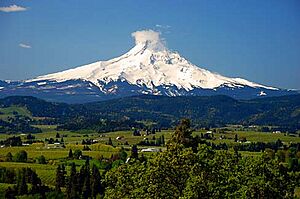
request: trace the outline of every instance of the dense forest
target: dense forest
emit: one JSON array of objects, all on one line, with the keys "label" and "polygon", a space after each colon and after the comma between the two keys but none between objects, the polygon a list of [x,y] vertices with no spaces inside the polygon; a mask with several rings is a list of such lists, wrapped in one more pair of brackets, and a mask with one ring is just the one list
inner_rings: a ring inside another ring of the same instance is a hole
[{"label": "dense forest", "polygon": [[223,126],[227,124],[254,125],[264,125],[275,126],[284,131],[295,131],[300,129],[300,95],[295,95],[247,100],[237,100],[226,96],[188,97],[172,97],[143,95],[139,96],[129,97],[93,103],[72,105],[60,103],[48,102],[32,97],[27,97],[17,96],[0,99],[0,107],[19,106],[25,107],[31,112],[34,117],[43,117],[44,119],[31,123],[58,124],[58,129],[75,130],[89,129],[101,132],[130,129],[132,127],[143,128],[147,127],[146,122],[156,128],[167,128],[174,127],[181,118],[190,118],[193,122],[194,128],[205,127]]}]

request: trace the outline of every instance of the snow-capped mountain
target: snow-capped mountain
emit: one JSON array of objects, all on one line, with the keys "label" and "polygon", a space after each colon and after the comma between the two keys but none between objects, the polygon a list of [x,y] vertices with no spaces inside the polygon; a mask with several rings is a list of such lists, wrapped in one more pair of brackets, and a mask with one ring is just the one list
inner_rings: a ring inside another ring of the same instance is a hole
[{"label": "snow-capped mountain", "polygon": [[29,80],[13,82],[4,81],[0,82],[0,96],[15,95],[31,95],[50,100],[55,100],[67,102],[84,102],[109,99],[113,98],[133,95],[146,94],[175,96],[190,95],[216,95],[223,94],[238,98],[252,98],[266,96],[275,96],[287,94],[291,94],[294,92],[262,85],[239,78],[231,78],[220,75],[201,68],[193,64],[178,54],[167,49],[160,37],[159,33],[151,30],[146,31],[138,31],[132,34],[135,39],[136,45],[125,54],[113,59],[106,61],[100,61],[60,72],[41,76]]}]

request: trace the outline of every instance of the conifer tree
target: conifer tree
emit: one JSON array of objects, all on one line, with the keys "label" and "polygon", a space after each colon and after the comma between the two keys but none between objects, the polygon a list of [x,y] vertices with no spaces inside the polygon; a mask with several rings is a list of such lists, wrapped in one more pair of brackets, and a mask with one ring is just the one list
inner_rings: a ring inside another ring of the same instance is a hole
[{"label": "conifer tree", "polygon": [[85,177],[85,178],[82,191],[82,195],[84,199],[88,199],[91,195],[90,179],[90,176],[89,171],[86,176]]},{"label": "conifer tree", "polygon": [[17,191],[19,195],[23,195],[28,193],[28,188],[26,182],[26,171],[24,167],[22,170],[20,170],[17,183]]},{"label": "conifer tree", "polygon": [[65,186],[65,174],[66,174],[64,165],[60,165],[57,167],[56,174],[56,188],[55,186],[56,191],[60,192],[61,190],[60,188]]},{"label": "conifer tree", "polygon": [[79,198],[78,192],[77,175],[76,170],[76,166],[74,162],[73,162],[71,166],[71,168],[70,175],[68,179],[67,192],[67,198],[71,199],[75,199]]},{"label": "conifer tree", "polygon": [[104,189],[101,184],[101,178],[100,173],[98,169],[94,164],[92,168],[91,183],[91,196],[94,198],[96,198],[97,194],[102,194],[100,195],[104,194]]},{"label": "conifer tree", "polygon": [[138,149],[136,145],[133,145],[131,151],[131,158],[139,159],[138,158]]},{"label": "conifer tree", "polygon": [[109,136],[108,145],[114,146],[113,145],[112,140]]},{"label": "conifer tree", "polygon": [[72,159],[73,157],[73,153],[71,148],[69,151],[68,158]]}]

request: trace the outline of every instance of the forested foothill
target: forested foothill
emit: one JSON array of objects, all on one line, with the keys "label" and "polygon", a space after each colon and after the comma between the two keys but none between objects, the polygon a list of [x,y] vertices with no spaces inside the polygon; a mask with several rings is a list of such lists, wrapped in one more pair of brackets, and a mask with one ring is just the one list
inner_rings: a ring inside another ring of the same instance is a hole
[{"label": "forested foothill", "polygon": [[146,198],[300,198],[300,95],[248,100],[237,100],[224,96],[202,97],[178,97],[174,98],[159,96],[137,96],[85,104],[65,104],[45,101],[32,97],[9,97],[0,100],[0,198]]},{"label": "forested foothill", "polygon": [[91,130],[99,132],[107,132],[121,130],[129,130],[133,127],[138,128],[158,128],[165,129],[175,127],[178,122],[181,118],[188,118],[192,120],[194,128],[215,127],[221,127],[230,124],[235,124],[246,126],[256,125],[265,126],[271,126],[271,131],[283,131],[296,132],[300,127],[300,95],[294,95],[278,97],[273,97],[249,100],[238,100],[225,96],[208,96],[176,97],[156,96],[142,95],[122,98],[99,102],[83,104],[68,104],[49,102],[32,97],[17,96],[0,99],[0,112],[10,107],[21,107],[30,113],[19,117],[18,111],[13,115],[0,115],[0,132],[8,132],[12,133],[25,131],[35,133],[39,131],[32,125],[37,124],[57,125],[57,129],[74,131],[85,130]]}]

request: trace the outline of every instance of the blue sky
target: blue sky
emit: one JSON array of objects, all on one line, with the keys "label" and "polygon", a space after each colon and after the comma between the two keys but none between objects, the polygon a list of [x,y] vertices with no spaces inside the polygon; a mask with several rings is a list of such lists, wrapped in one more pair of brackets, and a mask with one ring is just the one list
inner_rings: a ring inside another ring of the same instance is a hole
[{"label": "blue sky", "polygon": [[131,33],[138,30],[149,29],[161,31],[170,49],[175,50],[194,64],[212,71],[231,77],[241,77],[259,83],[284,88],[300,89],[300,1],[296,0],[222,0],[192,0],[109,0],[105,1],[97,0],[53,0],[49,1],[33,0],[22,0],[18,1],[0,0],[0,79],[26,79],[40,75],[59,71],[100,60],[106,60],[121,55],[135,45]]}]

